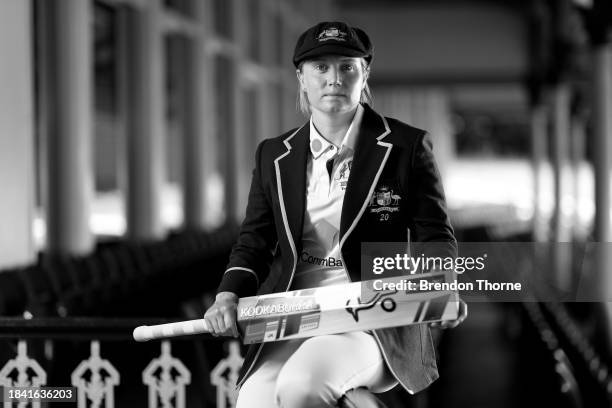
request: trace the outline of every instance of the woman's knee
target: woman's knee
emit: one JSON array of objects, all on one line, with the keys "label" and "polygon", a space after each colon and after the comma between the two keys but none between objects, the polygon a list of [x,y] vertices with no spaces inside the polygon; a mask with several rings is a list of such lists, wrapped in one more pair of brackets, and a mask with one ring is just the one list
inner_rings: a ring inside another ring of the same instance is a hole
[{"label": "woman's knee", "polygon": [[275,400],[280,408],[317,408],[331,406],[335,406],[335,401],[332,391],[329,386],[319,379],[314,376],[303,373],[299,375],[279,375],[275,390]]},{"label": "woman's knee", "polygon": [[274,407],[274,382],[265,381],[255,375],[253,375],[246,380],[240,389],[236,403],[236,408],[267,408]]}]

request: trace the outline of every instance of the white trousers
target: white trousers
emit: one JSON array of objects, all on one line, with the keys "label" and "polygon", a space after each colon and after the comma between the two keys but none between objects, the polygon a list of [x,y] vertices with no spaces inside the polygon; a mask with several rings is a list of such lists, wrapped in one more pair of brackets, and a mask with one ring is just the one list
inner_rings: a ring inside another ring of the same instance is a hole
[{"label": "white trousers", "polygon": [[359,387],[366,387],[374,392],[384,392],[394,387],[397,383],[388,370],[378,346],[372,335],[364,332],[347,333],[265,344],[253,372],[241,387],[236,408],[303,408],[336,407],[338,399],[348,390]]}]

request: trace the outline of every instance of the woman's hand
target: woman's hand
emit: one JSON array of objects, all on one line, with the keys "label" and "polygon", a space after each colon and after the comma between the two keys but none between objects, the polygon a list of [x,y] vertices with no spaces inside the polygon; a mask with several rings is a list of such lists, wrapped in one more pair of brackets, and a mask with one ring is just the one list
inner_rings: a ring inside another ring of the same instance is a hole
[{"label": "woman's hand", "polygon": [[459,300],[459,304],[458,315],[457,319],[453,320],[449,320],[440,322],[436,322],[430,323],[430,327],[435,328],[447,329],[456,327],[460,324],[467,318],[468,314],[468,310],[467,305],[463,300]]},{"label": "woman's hand", "polygon": [[237,315],[238,296],[234,293],[230,292],[219,292],[216,297],[214,304],[205,312],[204,319],[211,330],[210,333],[214,336],[219,336],[221,335],[237,337],[239,336],[236,323]]}]

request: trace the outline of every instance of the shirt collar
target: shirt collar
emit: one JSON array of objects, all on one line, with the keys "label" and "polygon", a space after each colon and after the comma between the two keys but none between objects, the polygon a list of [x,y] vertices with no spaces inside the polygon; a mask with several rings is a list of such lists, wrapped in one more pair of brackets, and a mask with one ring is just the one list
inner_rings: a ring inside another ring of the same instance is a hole
[{"label": "shirt collar", "polygon": [[[351,150],[355,149],[356,140],[363,116],[364,109],[361,104],[358,104],[355,114],[341,144],[340,149],[344,147],[350,148]],[[314,159],[317,159],[333,145],[322,136],[320,134],[314,125],[311,116],[310,123],[310,149]]]}]

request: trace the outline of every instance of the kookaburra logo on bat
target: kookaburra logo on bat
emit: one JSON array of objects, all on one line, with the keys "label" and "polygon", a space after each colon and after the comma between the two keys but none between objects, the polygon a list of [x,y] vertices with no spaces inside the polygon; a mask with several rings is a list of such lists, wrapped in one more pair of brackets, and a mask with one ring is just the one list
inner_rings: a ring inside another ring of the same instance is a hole
[{"label": "kookaburra logo on bat", "polygon": [[350,305],[351,299],[347,300],[345,309],[353,318],[357,323],[359,320],[359,312],[365,310],[373,308],[378,304],[380,304],[380,307],[386,312],[393,312],[396,307],[396,301],[391,297],[399,291],[396,290],[383,293],[379,292],[374,295],[369,301],[362,302],[360,297],[357,298],[358,305],[352,306]]}]

